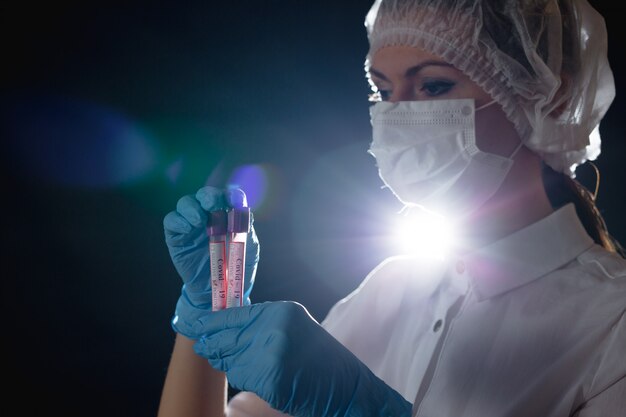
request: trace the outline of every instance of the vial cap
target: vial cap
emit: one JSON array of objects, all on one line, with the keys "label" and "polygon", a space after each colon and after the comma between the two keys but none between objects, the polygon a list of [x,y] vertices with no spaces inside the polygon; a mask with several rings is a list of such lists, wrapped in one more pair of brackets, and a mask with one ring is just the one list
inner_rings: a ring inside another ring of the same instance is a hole
[{"label": "vial cap", "polygon": [[225,210],[217,210],[209,213],[208,220],[207,228],[207,232],[209,236],[223,235],[227,233],[227,220],[228,222],[227,213]]},{"label": "vial cap", "polygon": [[248,233],[250,230],[250,207],[242,207],[240,208],[235,208],[231,209],[228,213],[228,232],[233,233]]},{"label": "vial cap", "polygon": [[235,208],[241,208],[248,207],[247,198],[243,190],[236,188],[232,188],[227,191],[227,199],[231,206]]}]

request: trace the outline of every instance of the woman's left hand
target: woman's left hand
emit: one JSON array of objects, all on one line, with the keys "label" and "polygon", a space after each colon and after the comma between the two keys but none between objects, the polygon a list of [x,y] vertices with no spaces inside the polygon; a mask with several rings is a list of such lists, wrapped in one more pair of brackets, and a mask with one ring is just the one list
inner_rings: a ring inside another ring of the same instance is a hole
[{"label": "woman's left hand", "polygon": [[294,302],[269,302],[208,313],[204,316],[199,330],[202,334],[194,348],[197,353],[207,359],[214,368],[225,372],[230,384],[239,390],[254,392],[277,410],[295,416],[307,416],[316,417],[354,415],[387,416],[410,416],[412,406],[400,395],[372,373],[360,360],[319,325],[302,305]]}]

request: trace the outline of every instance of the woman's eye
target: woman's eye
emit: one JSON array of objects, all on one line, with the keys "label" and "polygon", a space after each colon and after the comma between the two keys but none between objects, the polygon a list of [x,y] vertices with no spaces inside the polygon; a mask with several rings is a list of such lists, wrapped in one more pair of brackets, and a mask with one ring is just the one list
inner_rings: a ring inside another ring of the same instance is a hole
[{"label": "woman's eye", "polygon": [[380,96],[379,92],[376,92],[368,94],[368,101],[371,102],[378,102],[382,101]]},{"label": "woman's eye", "polygon": [[432,97],[444,94],[451,90],[451,89],[455,84],[454,82],[444,81],[427,81],[429,82],[424,82],[420,90],[427,95]]},{"label": "woman's eye", "polygon": [[375,92],[368,95],[368,101],[373,102],[387,101],[391,95],[390,91],[383,90],[379,90]]}]

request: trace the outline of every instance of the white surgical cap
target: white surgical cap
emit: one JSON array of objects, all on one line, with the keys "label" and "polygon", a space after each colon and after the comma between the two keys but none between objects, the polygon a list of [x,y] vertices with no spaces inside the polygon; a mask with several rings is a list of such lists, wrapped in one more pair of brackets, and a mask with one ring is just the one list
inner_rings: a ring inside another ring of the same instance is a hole
[{"label": "white surgical cap", "polygon": [[501,105],[527,147],[537,153],[552,168],[573,177],[577,166],[598,156],[600,152],[599,124],[615,96],[614,80],[607,58],[607,36],[604,18],[585,0],[376,0],[367,15],[365,23],[370,47],[365,64],[368,75],[372,56],[381,47],[396,45],[419,47],[451,63],[486,91]]}]

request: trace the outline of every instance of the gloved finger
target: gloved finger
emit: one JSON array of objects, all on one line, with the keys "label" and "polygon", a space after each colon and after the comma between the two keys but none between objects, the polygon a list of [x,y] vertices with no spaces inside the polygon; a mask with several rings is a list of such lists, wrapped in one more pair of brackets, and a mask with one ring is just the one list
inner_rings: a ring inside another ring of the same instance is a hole
[{"label": "gloved finger", "polygon": [[170,212],[165,217],[163,221],[164,229],[165,241],[168,247],[171,249],[175,247],[183,247],[189,245],[196,237],[197,233],[192,232],[201,230],[190,225],[188,221],[181,216],[178,212]]},{"label": "gloved finger", "polygon": [[198,228],[194,227],[179,213],[174,211],[169,213],[165,216],[163,221],[164,229],[165,241],[170,249],[177,247],[185,247],[191,245],[197,246],[200,242],[199,242],[206,234],[203,228]]},{"label": "gloved finger", "polygon": [[[232,358],[205,358],[213,369],[221,371],[227,373],[233,368],[232,363]],[[194,346],[194,349],[199,356],[204,357],[202,352],[200,350],[196,350],[198,345],[197,342]],[[231,383],[231,381],[228,382]]]},{"label": "gloved finger", "polygon": [[243,349],[245,349],[245,344],[240,344],[239,340],[241,333],[241,329],[227,329],[208,336],[207,334],[199,338],[194,347],[197,354],[207,359],[223,359],[234,355]]},{"label": "gloved finger", "polygon": [[170,235],[185,234],[191,232],[192,228],[188,221],[184,218],[176,211],[172,211],[165,216],[163,221],[163,225],[166,235]]},{"label": "gloved finger", "polygon": [[184,218],[193,226],[197,228],[203,227],[206,225],[207,217],[206,212],[202,208],[199,201],[191,195],[186,195],[179,199],[177,203],[176,210],[180,215]]},{"label": "gloved finger", "polygon": [[[227,361],[223,360],[224,359],[217,358],[209,359],[207,358],[208,361],[212,368],[223,372],[228,372],[230,368],[228,366]],[[202,354],[197,352],[196,353],[201,356],[202,356]]]},{"label": "gloved finger", "polygon": [[205,186],[197,191],[195,197],[200,204],[203,209],[207,211],[223,210],[227,208],[227,203],[225,200],[224,191],[218,188],[210,186]]},{"label": "gloved finger", "polygon": [[201,322],[197,327],[197,333],[209,337],[222,331],[229,329],[239,329],[251,321],[258,312],[260,307],[264,304],[254,304],[256,305],[245,306],[234,308],[230,308],[218,311],[212,312],[203,316],[200,320]]}]

